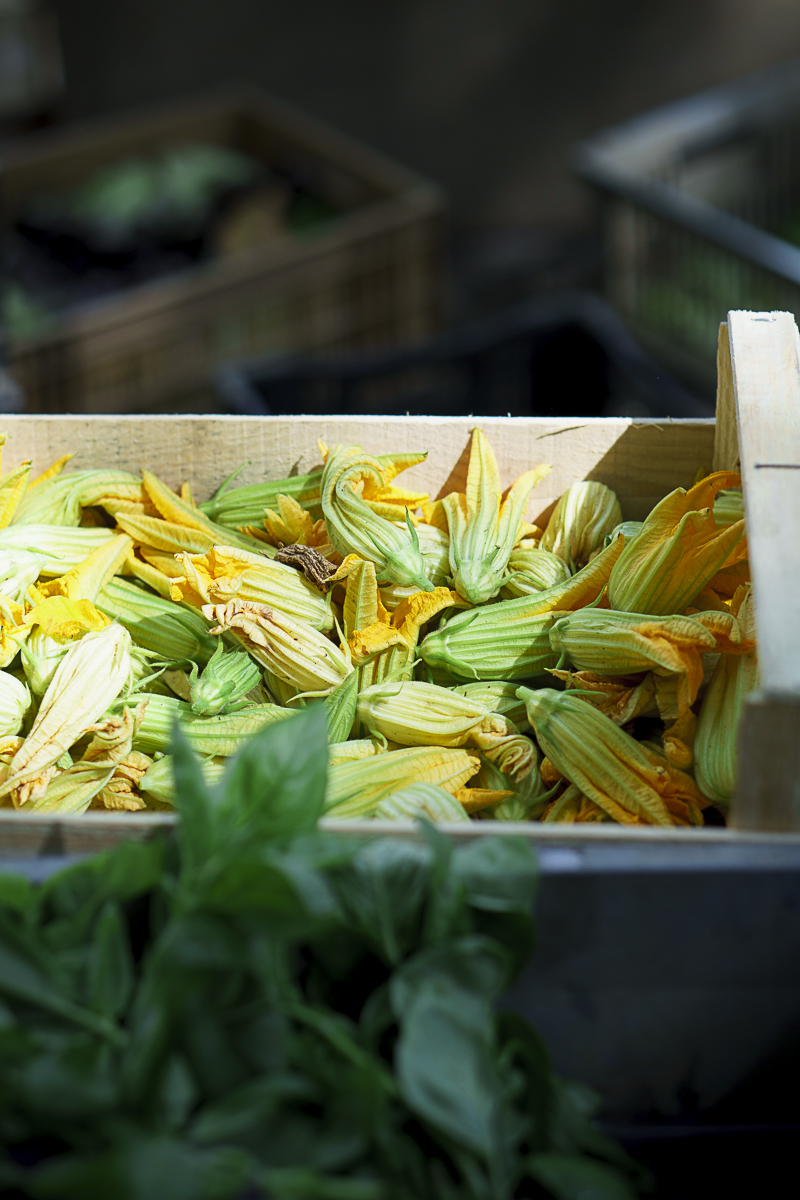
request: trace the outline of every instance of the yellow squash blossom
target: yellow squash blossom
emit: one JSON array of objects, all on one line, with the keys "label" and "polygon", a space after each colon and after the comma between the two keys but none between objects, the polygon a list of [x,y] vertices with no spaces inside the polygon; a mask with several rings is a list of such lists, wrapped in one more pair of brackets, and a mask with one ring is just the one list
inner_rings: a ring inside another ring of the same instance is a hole
[{"label": "yellow squash blossom", "polygon": [[[134,714],[126,707],[120,716],[106,716],[102,721],[85,731],[93,735],[81,758],[50,781],[44,794],[31,802],[29,806],[33,811],[69,813],[78,814],[86,811],[96,796],[111,783],[117,767],[132,754],[131,746],[144,708],[143,704]],[[116,802],[110,806],[136,811],[145,807],[144,801],[133,796],[131,789],[126,789],[130,798],[123,806],[123,789],[116,788]]]},{"label": "yellow squash blossom", "polygon": [[211,633],[231,632],[255,660],[288,689],[286,699],[302,694],[327,695],[337,687],[353,669],[346,656],[326,637],[306,622],[296,620],[285,613],[264,605],[235,600],[226,604],[205,605],[202,610],[205,617],[216,624]]},{"label": "yellow squash blossom", "polygon": [[354,629],[347,640],[354,665],[362,668],[362,686],[382,682],[388,677],[395,678],[406,677],[412,668],[421,629],[431,620],[447,608],[464,606],[466,602],[456,593],[441,587],[429,592],[418,592],[401,602],[390,617],[378,599],[379,607],[374,621]]},{"label": "yellow squash blossom", "polygon": [[553,552],[573,569],[580,569],[590,560],[591,556],[603,547],[604,540],[622,521],[621,509],[616,494],[604,484],[592,481],[581,481],[571,486],[559,499],[539,543],[540,550]]},{"label": "yellow squash blossom", "polygon": [[227,545],[214,545],[201,555],[181,554],[176,557],[182,568],[182,574],[172,581],[171,594],[174,601],[182,601],[198,608],[208,605],[223,605],[234,599],[273,608],[312,625],[316,630],[329,630],[333,625],[330,601],[294,567]]},{"label": "yellow squash blossom", "polygon": [[88,633],[71,646],[60,663],[42,699],[37,716],[25,741],[10,763],[8,775],[0,790],[0,797],[11,794],[15,807],[41,798],[54,774],[57,761],[107,710],[131,677],[131,637],[122,626],[112,623],[99,631]]},{"label": "yellow squash blossom", "polygon": [[567,580],[540,593],[484,606],[456,615],[427,636],[420,647],[420,655],[430,668],[443,669],[459,679],[526,679],[558,665],[558,656],[550,646],[549,631],[556,620],[566,612],[596,601],[601,597],[614,563],[623,550],[624,540],[618,537],[582,570]]},{"label": "yellow squash blossom", "polygon": [[29,636],[21,645],[24,672],[33,692],[39,697],[45,693],[60,663],[73,644],[88,633],[100,631],[110,624],[110,620],[87,599],[74,600],[61,596],[53,596],[38,603],[25,617],[23,623]]},{"label": "yellow squash blossom", "polygon": [[731,653],[742,653],[750,644],[744,643],[738,623],[730,613],[703,613],[694,618],[682,616],[653,616],[607,610],[583,609],[560,618],[550,630],[550,642],[553,649],[580,671],[590,671],[602,676],[624,676],[652,670],[657,678],[673,675],[678,676],[677,702],[679,715],[694,703],[704,676],[703,655],[721,650]]},{"label": "yellow squash blossom", "polygon": [[[643,679],[639,676],[632,678],[603,676],[591,671],[578,671],[551,669],[548,673],[562,681],[566,690],[577,690],[617,725],[623,726],[641,715],[657,716],[656,695],[656,684],[652,672],[648,672]],[[590,692],[594,694],[588,697],[584,694]]]},{"label": "yellow squash blossom", "polygon": [[326,547],[332,549],[324,519],[314,520],[310,512],[304,508],[291,496],[279,494],[276,500],[276,509],[265,508],[264,525],[272,545],[302,545],[318,548],[324,555]]},{"label": "yellow squash blossom", "polygon": [[455,590],[472,604],[483,604],[497,595],[506,578],[509,558],[516,541],[531,491],[550,471],[550,465],[541,465],[525,473],[516,480],[501,503],[502,492],[496,458],[483,432],[477,427],[472,434],[465,493],[451,493],[442,500],[448,523],[450,539],[450,563]]},{"label": "yellow squash blossom", "polygon": [[27,489],[32,462],[28,461],[0,481],[0,529],[6,528],[10,524]]},{"label": "yellow squash blossom", "polygon": [[720,528],[714,518],[713,503],[720,490],[739,484],[739,475],[735,472],[718,472],[701,481],[688,491],[678,488],[657,504],[646,519],[638,536],[627,544],[612,570],[608,587],[608,600],[612,608],[628,612],[668,615],[682,612],[738,550],[744,553],[744,520]]},{"label": "yellow squash blossom", "polygon": [[746,585],[734,598],[733,606],[749,640],[750,652],[738,657],[722,655],[715,669],[702,703],[694,741],[695,775],[702,792],[718,805],[726,806],[733,796],[736,778],[737,735],[740,717],[745,698],[758,684],[758,659],[754,648],[755,630],[755,611],[750,587]]},{"label": "yellow squash blossom", "polygon": [[43,598],[61,596],[75,601],[84,600],[95,601],[104,587],[123,567],[133,548],[132,539],[126,534],[122,533],[96,547],[82,562],[65,574],[39,586],[37,590]]},{"label": "yellow squash blossom", "polygon": [[616,725],[589,703],[570,692],[557,692],[551,689],[532,690],[520,687],[517,695],[525,700],[528,716],[541,748],[558,771],[616,821],[629,824],[641,820],[648,824],[667,826],[676,823],[672,808],[683,824],[687,810],[686,800],[702,807],[706,802],[692,779],[666,762],[655,762],[642,745]]},{"label": "yellow squash blossom", "polygon": [[374,563],[379,577],[404,586],[415,585],[424,591],[433,591],[433,586],[428,578],[417,535],[406,509],[406,528],[397,523],[395,514],[390,521],[379,514],[362,497],[368,482],[380,488],[386,483],[380,463],[358,446],[338,445],[329,453],[323,474],[321,500],[324,519],[333,546],[344,557],[355,554]]}]

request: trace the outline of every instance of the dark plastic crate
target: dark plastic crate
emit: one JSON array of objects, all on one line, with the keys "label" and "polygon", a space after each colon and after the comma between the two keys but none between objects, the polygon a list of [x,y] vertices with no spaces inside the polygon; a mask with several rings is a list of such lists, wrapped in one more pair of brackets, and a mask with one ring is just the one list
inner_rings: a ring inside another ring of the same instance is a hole
[{"label": "dark plastic crate", "polygon": [[800,241],[800,58],[650,112],[601,133],[577,146],[574,159],[577,172],[596,189],[600,204],[607,295],[645,345],[686,377],[713,386],[718,327],[731,309],[792,311],[800,320],[800,247],[785,239],[789,232]]},{"label": "dark plastic crate", "polygon": [[642,350],[613,309],[599,297],[583,291],[532,300],[411,347],[309,357],[281,355],[229,363],[218,370],[216,377],[219,400],[231,413],[256,415],[347,414],[525,416],[590,416],[711,417],[712,407],[696,399]]}]

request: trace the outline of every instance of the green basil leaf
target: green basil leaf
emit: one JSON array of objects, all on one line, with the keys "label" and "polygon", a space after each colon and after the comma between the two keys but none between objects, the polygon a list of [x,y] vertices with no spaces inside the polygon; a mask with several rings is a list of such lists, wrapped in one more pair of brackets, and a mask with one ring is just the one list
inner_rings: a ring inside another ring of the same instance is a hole
[{"label": "green basil leaf", "polygon": [[488,1161],[493,1155],[499,1136],[502,1111],[502,1087],[495,1065],[490,1035],[491,1020],[489,1004],[457,987],[448,987],[441,981],[417,989],[401,1016],[401,1030],[395,1054],[395,1064],[401,1093],[412,1112],[457,1143]]},{"label": "green basil leaf", "polygon": [[398,839],[379,839],[361,846],[349,866],[331,873],[331,881],[350,923],[368,939],[386,962],[397,965],[419,940],[422,927],[430,877],[431,855],[426,847]]},{"label": "green basil leaf", "polygon": [[619,1172],[594,1160],[550,1151],[531,1156],[528,1163],[531,1176],[557,1200],[636,1200],[637,1192]]},{"label": "green basil leaf", "polygon": [[118,905],[109,902],[103,908],[95,925],[94,937],[89,954],[87,988],[87,1001],[91,1007],[109,1017],[117,1017],[125,1010],[131,995],[133,986],[133,964],[127,925],[123,920]]},{"label": "green basil leaf", "polygon": [[294,835],[313,830],[323,809],[327,764],[327,743],[325,713],[322,704],[312,704],[290,719],[266,727],[249,738],[229,763],[215,793],[217,805],[217,827],[222,837],[241,833],[248,839],[262,841]]},{"label": "green basil leaf", "polygon": [[172,733],[173,777],[175,790],[174,805],[181,817],[178,833],[183,872],[190,876],[200,868],[210,855],[215,845],[215,833],[211,795],[201,772],[200,765],[176,719]]},{"label": "green basil leaf", "polygon": [[520,837],[478,837],[457,849],[454,855],[453,866],[454,875],[467,889],[470,904],[477,908],[503,912],[515,910],[530,912],[535,898],[538,879],[537,863],[530,846]]},{"label": "green basil leaf", "polygon": [[5,872],[0,872],[0,906],[16,910],[21,912],[34,907],[37,901],[36,892],[29,880],[25,877]]}]

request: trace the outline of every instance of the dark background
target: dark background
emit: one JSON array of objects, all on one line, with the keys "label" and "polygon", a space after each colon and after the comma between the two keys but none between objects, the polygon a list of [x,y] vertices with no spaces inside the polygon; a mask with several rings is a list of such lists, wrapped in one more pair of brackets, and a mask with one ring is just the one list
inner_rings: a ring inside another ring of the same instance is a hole
[{"label": "dark background", "polygon": [[456,233],[536,229],[542,233],[577,229],[588,220],[588,201],[564,162],[573,140],[648,108],[800,53],[800,4],[789,0],[282,0],[56,0],[66,63],[68,89],[64,113],[69,119],[113,112],[234,82],[258,83],[441,182],[451,197]]}]

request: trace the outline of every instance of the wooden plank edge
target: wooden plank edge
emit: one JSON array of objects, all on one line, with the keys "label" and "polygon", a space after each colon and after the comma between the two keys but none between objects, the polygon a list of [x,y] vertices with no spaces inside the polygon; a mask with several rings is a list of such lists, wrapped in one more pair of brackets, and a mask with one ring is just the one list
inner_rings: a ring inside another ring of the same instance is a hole
[{"label": "wooden plank edge", "polygon": [[[790,833],[739,828],[711,827],[696,829],[589,825],[545,824],[526,822],[473,822],[468,825],[464,823],[443,823],[437,827],[458,842],[484,836],[521,837],[532,844],[567,843],[574,846],[609,845],[773,845],[800,844],[800,832]],[[98,813],[54,817],[50,814],[2,810],[0,814],[0,858],[12,855],[27,857],[101,851],[129,838],[147,838],[175,828],[178,817],[167,813],[145,813],[127,817]],[[320,822],[321,830],[345,836],[407,836],[415,831],[413,822],[360,819],[341,820],[329,817]]]}]

